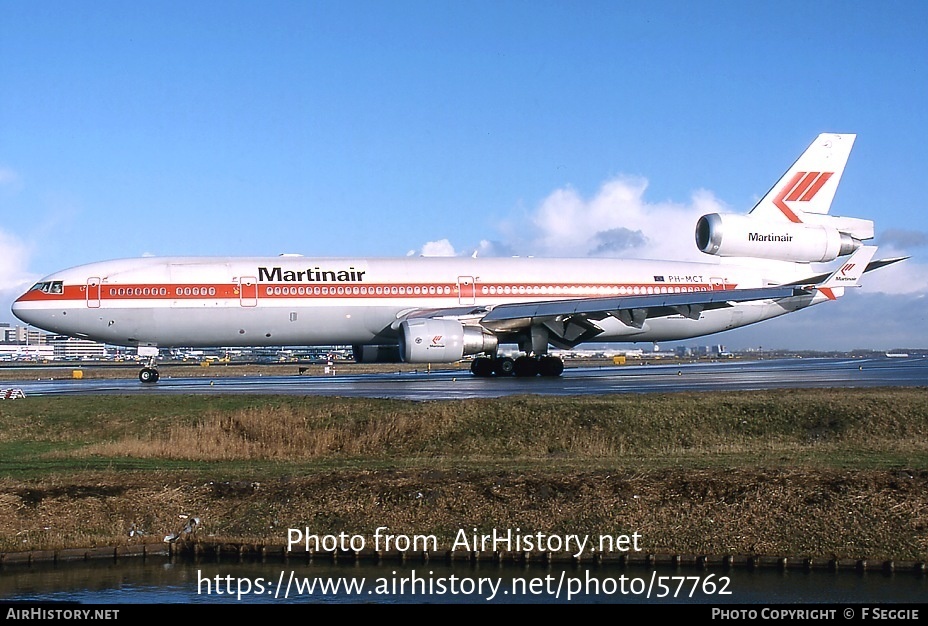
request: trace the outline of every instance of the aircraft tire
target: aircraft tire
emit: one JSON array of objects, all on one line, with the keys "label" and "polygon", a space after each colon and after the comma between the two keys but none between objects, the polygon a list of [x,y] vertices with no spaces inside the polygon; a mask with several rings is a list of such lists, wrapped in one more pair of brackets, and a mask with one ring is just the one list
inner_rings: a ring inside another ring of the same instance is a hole
[{"label": "aircraft tire", "polygon": [[157,382],[159,380],[160,376],[157,370],[153,368],[145,367],[139,373],[139,378],[140,382],[148,384]]},{"label": "aircraft tire", "polygon": [[550,377],[559,377],[563,372],[564,368],[564,364],[562,360],[556,357],[544,356],[539,360],[539,372],[541,376]]},{"label": "aircraft tire", "polygon": [[489,377],[493,375],[494,367],[493,360],[489,358],[475,358],[471,364],[471,373],[478,377]]},{"label": "aircraft tire", "polygon": [[512,376],[514,372],[514,359],[507,357],[502,357],[494,360],[494,365],[493,369],[495,374],[498,376]]},{"label": "aircraft tire", "polygon": [[514,363],[514,374],[518,377],[532,377],[537,375],[540,370],[540,364],[538,360],[529,356],[519,356]]}]

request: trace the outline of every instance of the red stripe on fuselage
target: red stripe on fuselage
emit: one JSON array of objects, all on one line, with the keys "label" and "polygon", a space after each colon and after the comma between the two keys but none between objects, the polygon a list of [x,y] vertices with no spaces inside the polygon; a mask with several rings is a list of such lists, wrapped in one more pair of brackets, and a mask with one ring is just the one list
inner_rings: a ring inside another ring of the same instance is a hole
[{"label": "red stripe on fuselage", "polygon": [[[689,283],[685,284],[613,284],[515,283],[499,281],[475,284],[472,291],[460,294],[457,283],[350,284],[296,285],[288,283],[262,283],[257,285],[257,299],[327,298],[390,299],[415,297],[456,299],[461,298],[517,298],[546,299],[645,295],[683,293],[737,288],[734,284]],[[101,285],[99,299],[104,302],[138,302],[176,300],[240,300],[239,284],[201,284],[159,284]],[[87,302],[86,285],[64,286],[63,293],[51,294],[33,290],[22,295],[17,302],[59,302],[63,303]],[[254,299],[252,294],[245,295]]]}]

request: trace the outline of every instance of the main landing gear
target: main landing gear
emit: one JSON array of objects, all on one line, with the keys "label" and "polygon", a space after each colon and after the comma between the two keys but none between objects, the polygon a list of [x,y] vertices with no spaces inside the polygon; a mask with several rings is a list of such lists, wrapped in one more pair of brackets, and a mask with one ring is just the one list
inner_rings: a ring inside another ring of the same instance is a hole
[{"label": "main landing gear", "polygon": [[538,375],[549,377],[556,377],[562,374],[564,367],[563,361],[556,357],[544,355],[539,357],[527,356],[521,356],[515,359],[508,357],[480,357],[473,360],[471,366],[471,372],[477,377],[504,376],[531,377]]}]

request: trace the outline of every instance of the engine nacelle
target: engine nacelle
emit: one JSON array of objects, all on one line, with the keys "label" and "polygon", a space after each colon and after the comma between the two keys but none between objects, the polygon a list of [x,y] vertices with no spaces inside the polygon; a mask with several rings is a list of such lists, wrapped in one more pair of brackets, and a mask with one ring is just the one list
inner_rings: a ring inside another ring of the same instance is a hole
[{"label": "engine nacelle", "polygon": [[457,320],[437,319],[413,319],[404,321],[400,324],[399,341],[399,349],[402,360],[411,363],[449,363],[459,361],[463,356],[496,350],[498,342],[496,337],[479,326],[465,326]]},{"label": "engine nacelle", "polygon": [[360,363],[397,363],[402,361],[398,345],[360,345],[353,345],[352,349],[355,362]]},{"label": "engine nacelle", "polygon": [[697,246],[704,253],[727,257],[750,257],[807,263],[832,261],[838,257],[851,253],[862,245],[861,241],[830,226],[815,224],[764,221],[749,216],[725,214],[708,214],[698,220],[695,233]]}]

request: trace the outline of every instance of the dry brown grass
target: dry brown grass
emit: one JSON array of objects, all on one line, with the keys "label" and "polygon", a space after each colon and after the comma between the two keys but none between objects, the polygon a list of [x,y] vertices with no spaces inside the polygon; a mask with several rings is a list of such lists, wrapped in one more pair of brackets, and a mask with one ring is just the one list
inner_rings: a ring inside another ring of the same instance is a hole
[{"label": "dry brown grass", "polygon": [[[619,461],[629,458],[705,458],[733,456],[840,459],[856,452],[918,458],[928,458],[928,399],[922,390],[879,389],[840,391],[807,390],[780,397],[774,391],[745,394],[684,394],[553,399],[526,397],[510,399],[412,403],[370,399],[319,398],[288,398],[245,400],[219,407],[207,399],[190,398],[167,404],[160,410],[168,413],[177,402],[193,408],[188,418],[158,417],[145,426],[95,414],[80,430],[86,443],[51,453],[59,458],[104,457],[198,461],[274,461],[303,462],[368,458],[382,460],[482,460],[594,459]],[[39,427],[35,420],[11,421],[11,432],[37,439]],[[64,432],[60,429],[49,430],[50,441],[59,441]],[[107,425],[96,432],[94,424]]]},{"label": "dry brown grass", "polygon": [[354,457],[369,454],[381,454],[385,448],[416,437],[429,437],[443,426],[433,421],[424,421],[408,414],[389,413],[371,421],[321,419],[293,406],[282,406],[273,409],[249,408],[226,412],[210,410],[194,424],[171,427],[164,432],[149,433],[142,437],[131,435],[119,440],[86,446],[73,454],[77,456],[104,456],[150,458],[168,458],[201,461],[283,460],[292,461],[306,461],[329,457],[334,454]]}]

